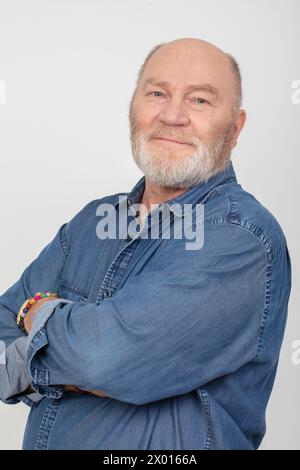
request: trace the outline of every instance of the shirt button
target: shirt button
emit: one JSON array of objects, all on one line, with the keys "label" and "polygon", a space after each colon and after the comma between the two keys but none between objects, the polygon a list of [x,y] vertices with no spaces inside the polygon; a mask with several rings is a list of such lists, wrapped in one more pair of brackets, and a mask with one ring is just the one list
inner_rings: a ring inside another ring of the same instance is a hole
[{"label": "shirt button", "polygon": [[111,297],[112,293],[109,289],[105,289],[103,293],[104,297],[109,298],[107,297]]}]

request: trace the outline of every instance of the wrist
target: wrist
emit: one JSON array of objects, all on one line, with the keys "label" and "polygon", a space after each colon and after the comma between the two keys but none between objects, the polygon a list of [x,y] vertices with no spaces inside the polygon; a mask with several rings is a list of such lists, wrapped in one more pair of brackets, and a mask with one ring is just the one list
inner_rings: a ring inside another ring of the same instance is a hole
[{"label": "wrist", "polygon": [[30,332],[35,317],[38,311],[42,306],[45,303],[52,300],[57,300],[57,297],[53,296],[48,296],[50,297],[40,299],[32,306],[29,312],[25,315],[24,320],[24,328],[27,334]]},{"label": "wrist", "polygon": [[[19,310],[16,321],[18,325],[23,331],[28,332],[28,322],[34,314],[41,304],[48,300],[53,300],[59,298],[59,294],[54,292],[37,292],[34,297],[27,299],[22,305]],[[29,314],[31,311],[30,317],[26,318]],[[25,318],[26,322],[27,326],[25,326]],[[31,320],[30,322],[31,325]]]}]

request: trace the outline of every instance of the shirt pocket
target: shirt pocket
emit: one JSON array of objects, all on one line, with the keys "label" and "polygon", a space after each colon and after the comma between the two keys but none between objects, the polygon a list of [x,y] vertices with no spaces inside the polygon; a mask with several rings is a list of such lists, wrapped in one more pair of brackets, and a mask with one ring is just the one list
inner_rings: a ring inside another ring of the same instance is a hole
[{"label": "shirt pocket", "polygon": [[59,288],[58,292],[60,297],[68,300],[75,301],[87,301],[88,297],[88,293],[86,289],[82,288],[78,283],[71,280],[63,279],[61,277],[60,281]]}]

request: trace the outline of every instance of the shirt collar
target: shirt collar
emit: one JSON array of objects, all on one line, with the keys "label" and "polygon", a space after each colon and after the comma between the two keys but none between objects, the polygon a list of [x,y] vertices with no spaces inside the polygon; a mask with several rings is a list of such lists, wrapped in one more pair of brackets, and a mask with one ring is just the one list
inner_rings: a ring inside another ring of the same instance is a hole
[{"label": "shirt collar", "polygon": [[[232,182],[237,182],[236,176],[232,161],[230,159],[225,169],[210,178],[206,182],[202,182],[194,186],[175,198],[169,200],[164,203],[168,206],[171,211],[176,215],[182,215],[184,204],[193,204],[203,202],[212,191],[218,186]],[[127,201],[127,206],[129,207],[134,204],[140,203],[145,187],[145,176],[143,176],[126,196],[124,196]],[[180,205],[182,210],[176,213],[176,208],[178,204]],[[115,206],[116,208],[118,206],[120,201],[116,201]]]}]

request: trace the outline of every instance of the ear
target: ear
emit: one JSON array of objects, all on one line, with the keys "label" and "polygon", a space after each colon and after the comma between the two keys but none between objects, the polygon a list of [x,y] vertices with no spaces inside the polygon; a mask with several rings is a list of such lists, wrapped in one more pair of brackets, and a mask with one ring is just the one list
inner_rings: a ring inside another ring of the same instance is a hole
[{"label": "ear", "polygon": [[236,118],[235,119],[234,131],[232,137],[231,149],[232,148],[234,148],[237,144],[238,137],[244,126],[246,121],[246,112],[244,109],[240,109],[237,114]]}]

